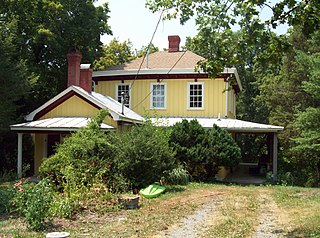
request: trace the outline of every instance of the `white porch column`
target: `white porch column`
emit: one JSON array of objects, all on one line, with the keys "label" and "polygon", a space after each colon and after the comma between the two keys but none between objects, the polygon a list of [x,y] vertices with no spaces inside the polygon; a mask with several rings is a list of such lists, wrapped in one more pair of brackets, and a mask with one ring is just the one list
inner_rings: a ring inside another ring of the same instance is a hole
[{"label": "white porch column", "polygon": [[23,134],[22,133],[18,133],[18,154],[17,169],[17,173],[19,178],[23,177],[22,176],[22,138]]},{"label": "white porch column", "polygon": [[277,162],[278,158],[278,140],[277,135],[278,134],[274,133],[273,138],[273,179],[276,180],[277,178],[277,168],[278,160]]}]

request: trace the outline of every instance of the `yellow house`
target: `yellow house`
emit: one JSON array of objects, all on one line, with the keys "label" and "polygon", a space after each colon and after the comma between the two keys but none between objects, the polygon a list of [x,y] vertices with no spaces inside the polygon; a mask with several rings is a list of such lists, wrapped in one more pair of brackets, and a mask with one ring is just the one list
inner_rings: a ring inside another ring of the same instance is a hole
[{"label": "yellow house", "polygon": [[100,126],[102,130],[117,130],[121,131],[133,124],[142,123],[145,119],[130,109],[124,106],[116,100],[111,97],[97,93],[92,91],[92,71],[89,65],[81,65],[80,62],[82,57],[80,51],[70,51],[68,54],[68,87],[63,91],[25,117],[27,122],[10,126],[10,128],[18,133],[18,160],[17,171],[20,176],[22,172],[22,135],[26,133],[32,134],[35,149],[34,154],[34,174],[38,175],[38,170],[41,163],[42,159],[54,154],[54,146],[58,143],[62,142],[64,137],[77,130],[82,127],[86,126],[90,118],[96,115],[100,109],[108,109],[109,115]]},{"label": "yellow house", "polygon": [[[208,73],[195,69],[199,61],[204,61],[204,58],[190,51],[179,51],[180,36],[168,36],[168,51],[158,52],[150,54],[143,58],[138,58],[130,62],[110,68],[104,71],[93,72],[93,79],[95,91],[105,95],[109,95],[120,102],[126,97],[126,106],[141,115],[148,116],[156,126],[170,126],[185,119],[190,120],[195,119],[205,128],[212,128],[213,124],[226,129],[235,137],[237,133],[264,133],[268,135],[268,152],[273,174],[276,176],[277,172],[277,132],[283,130],[283,127],[255,123],[236,119],[236,101],[238,93],[242,90],[241,82],[238,74],[236,68],[226,68],[215,78],[210,78]],[[227,175],[222,170],[219,176],[223,178]]]},{"label": "yellow house", "polygon": [[214,79],[210,78],[207,73],[200,71],[194,71],[198,62],[206,59],[189,51],[179,51],[179,46],[180,38],[177,36],[169,36],[169,51],[156,52],[149,55],[144,58],[139,58],[128,63],[111,68],[105,71],[101,71],[93,72],[93,80],[95,84],[95,91],[105,95],[108,95],[121,102],[121,92],[125,93],[129,99],[126,105],[141,115],[173,117],[220,117],[236,118],[236,98],[237,94],[242,88],[236,68],[227,68]]},{"label": "yellow house", "polygon": [[[53,154],[53,145],[62,141],[65,136],[87,124],[89,118],[95,115],[99,109],[107,109],[110,115],[100,127],[104,130],[116,130],[121,131],[132,124],[141,123],[146,119],[140,115],[149,117],[156,126],[170,126],[185,119],[189,120],[196,119],[205,128],[210,128],[215,124],[227,130],[235,137],[237,133],[263,133],[268,135],[268,155],[274,177],[277,173],[277,134],[284,127],[255,123],[236,119],[236,101],[238,93],[242,90],[240,78],[235,68],[226,68],[214,79],[209,77],[208,73],[195,69],[198,62],[206,59],[189,51],[179,51],[180,40],[179,36],[169,36],[169,51],[151,53],[145,57],[136,59],[130,62],[102,71],[92,72],[89,65],[80,65],[81,59],[81,52],[71,50],[68,54],[68,88],[26,116],[27,123],[12,125],[11,129],[18,132],[18,150],[17,171],[21,176],[22,166],[22,133],[32,133],[35,144],[34,173],[37,174],[42,159]],[[220,177],[225,177],[226,173],[221,170]]]}]

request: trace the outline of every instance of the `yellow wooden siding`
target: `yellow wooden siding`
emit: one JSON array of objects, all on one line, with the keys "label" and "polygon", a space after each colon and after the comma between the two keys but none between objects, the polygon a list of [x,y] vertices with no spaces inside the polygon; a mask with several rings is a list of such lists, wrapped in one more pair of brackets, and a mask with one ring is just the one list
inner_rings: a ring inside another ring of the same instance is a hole
[{"label": "yellow wooden siding", "polygon": [[42,162],[42,160],[46,155],[46,143],[47,135],[45,134],[35,134],[34,137],[34,146],[35,150],[34,157],[34,171],[35,175],[38,175],[39,173],[39,168]]},{"label": "yellow wooden siding", "polygon": [[[198,117],[217,117],[220,112],[221,117],[225,115],[225,105],[226,101],[225,97],[225,82],[221,79],[200,79],[196,82],[204,82],[204,109],[188,109],[188,82],[195,82],[195,80],[185,79],[170,79],[161,81],[166,84],[166,109],[150,109],[150,92],[151,90],[150,83],[157,83],[157,80],[137,80],[133,82],[132,80],[124,81],[125,84],[131,84],[130,100],[131,109],[133,110],[141,115],[158,116],[175,116]],[[116,84],[122,83],[120,81],[100,81],[96,87],[96,91],[101,94],[108,95],[116,99]]]},{"label": "yellow wooden siding", "polygon": [[[75,96],[75,95],[70,98],[41,117],[40,119],[43,119],[59,117],[92,117],[98,114],[99,109],[90,104],[77,96]],[[117,122],[113,120],[109,115],[104,121],[107,124],[114,127],[117,127]]]}]

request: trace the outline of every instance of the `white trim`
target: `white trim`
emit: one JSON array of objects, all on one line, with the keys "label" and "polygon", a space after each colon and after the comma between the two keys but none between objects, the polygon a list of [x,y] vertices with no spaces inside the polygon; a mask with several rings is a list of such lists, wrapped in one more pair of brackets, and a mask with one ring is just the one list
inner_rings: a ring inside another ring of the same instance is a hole
[{"label": "white trim", "polygon": [[[187,109],[190,110],[204,110],[204,82],[188,82],[187,85]],[[190,107],[190,86],[192,85],[202,85],[202,95],[201,93],[202,99],[202,107]]]},{"label": "white trim", "polygon": [[277,174],[278,158],[278,140],[277,135],[278,134],[274,133],[273,138],[273,164],[272,162],[273,166],[273,179],[276,180],[277,178]]},{"label": "white trim", "polygon": [[129,94],[129,108],[131,108],[131,83],[116,83],[115,86],[115,100],[119,102],[120,103],[122,103],[118,101],[118,86],[128,86],[129,88],[128,92]]},{"label": "white trim", "polygon": [[[166,110],[167,93],[167,87],[166,82],[158,83],[152,83],[151,81],[150,86],[150,109]],[[164,107],[153,107],[153,93],[154,89],[153,86],[161,86],[163,85],[164,87]]]},{"label": "white trim", "polygon": [[229,76],[226,81],[225,97],[226,103],[225,101],[226,105],[225,112],[225,117],[228,117],[229,105],[228,106],[229,102],[229,90],[228,92],[229,88],[229,81],[228,83]]},{"label": "white trim", "polygon": [[22,133],[18,133],[18,151],[17,166],[17,173],[19,178],[23,177],[22,176],[22,142],[23,144],[22,139],[23,134]]}]

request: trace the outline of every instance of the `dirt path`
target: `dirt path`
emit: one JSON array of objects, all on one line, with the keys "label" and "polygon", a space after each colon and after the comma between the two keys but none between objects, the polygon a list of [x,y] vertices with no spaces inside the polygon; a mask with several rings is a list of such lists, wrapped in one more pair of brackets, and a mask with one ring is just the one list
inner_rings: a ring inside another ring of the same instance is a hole
[{"label": "dirt path", "polygon": [[272,238],[285,237],[286,232],[285,229],[286,229],[283,223],[282,222],[285,215],[284,211],[281,211],[269,193],[267,192],[260,194],[260,204],[258,220],[259,220],[259,224],[252,236],[252,238]]},{"label": "dirt path", "polygon": [[[201,236],[203,231],[203,227],[210,223],[211,225],[215,223],[215,219],[219,216],[219,211],[220,207],[224,204],[222,197],[216,196],[218,197],[213,197],[208,201],[207,201],[198,209],[192,214],[186,217],[180,222],[177,224],[175,224],[166,231],[158,237],[173,238],[195,238]],[[259,205],[258,215],[256,218],[258,221],[258,225],[255,230],[250,236],[252,238],[278,238],[285,237],[287,233],[288,229],[283,221],[287,220],[284,211],[281,211],[273,199],[268,190],[261,191],[261,193],[259,196]],[[208,223],[209,219],[211,221]]]},{"label": "dirt path", "polygon": [[210,218],[214,212],[218,209],[221,204],[222,199],[218,196],[214,197],[212,197],[209,201],[205,202],[195,213],[186,217],[179,223],[173,226],[163,234],[162,233],[161,237],[172,238],[194,238],[198,237],[202,224],[205,223],[209,216]]}]

